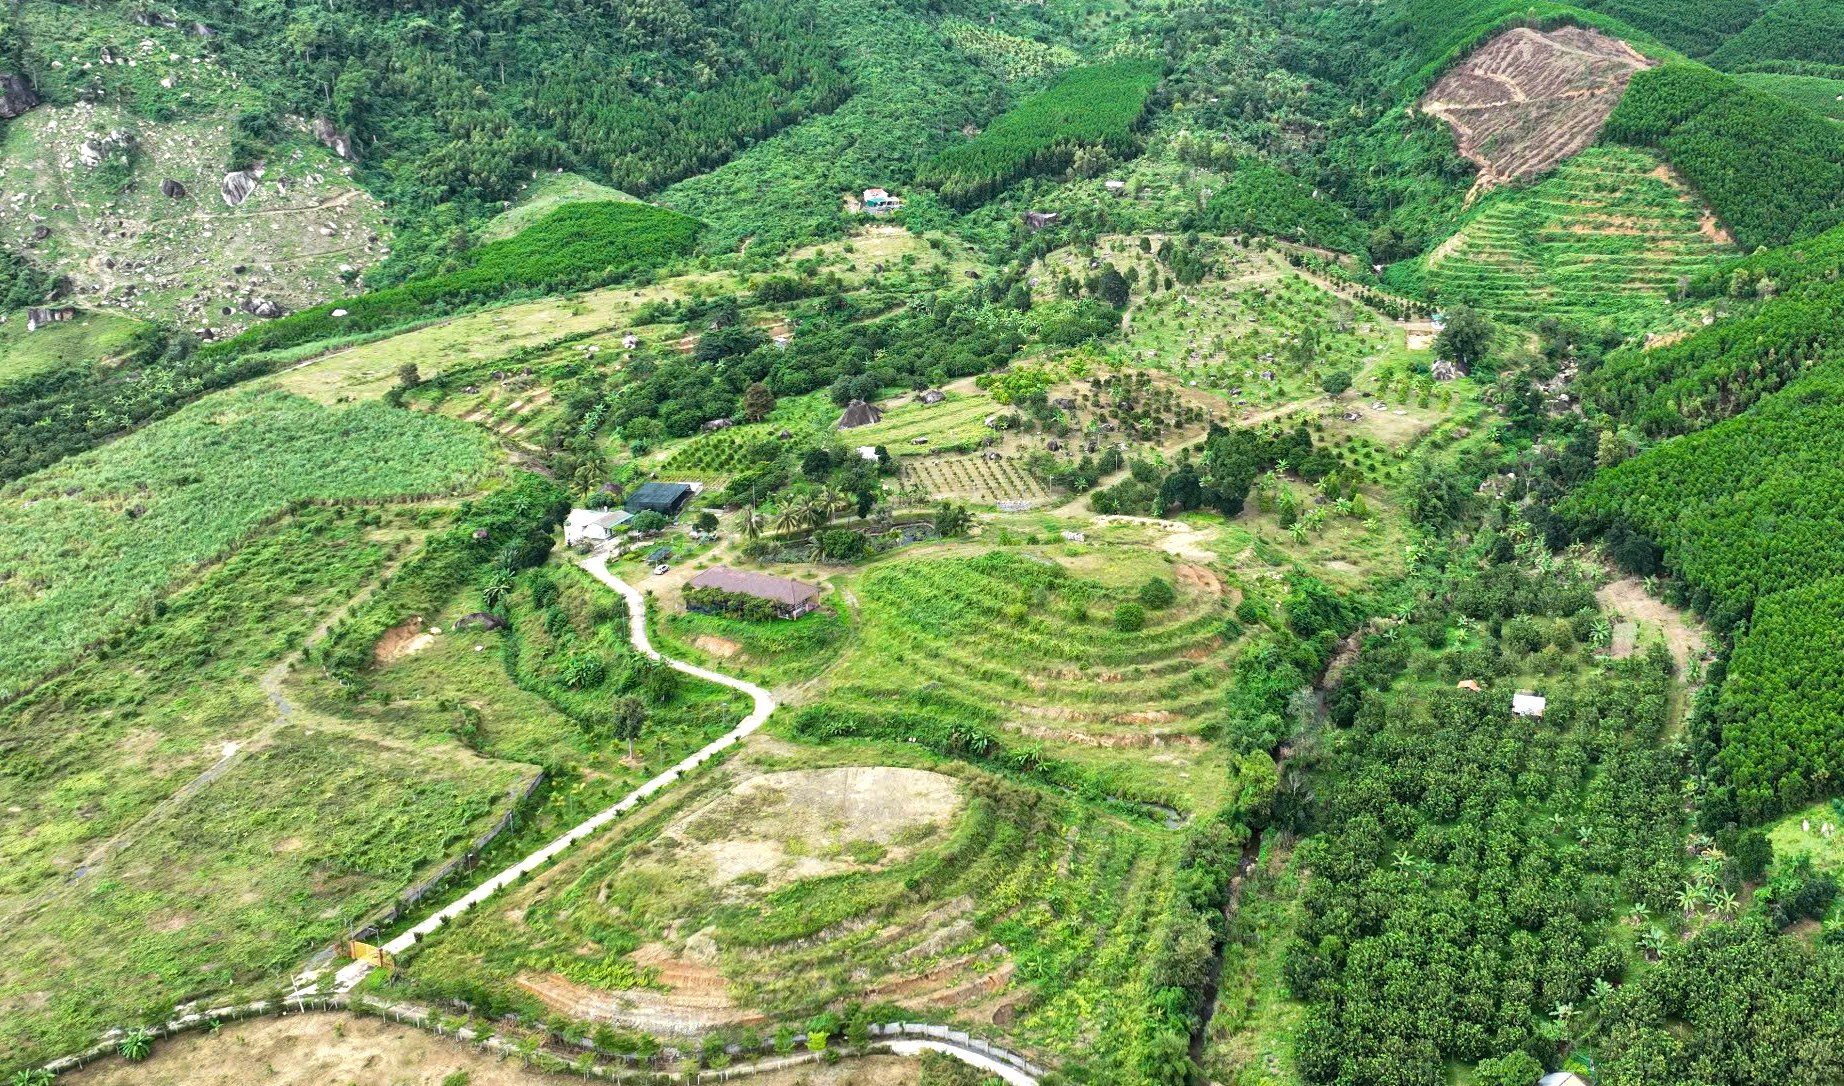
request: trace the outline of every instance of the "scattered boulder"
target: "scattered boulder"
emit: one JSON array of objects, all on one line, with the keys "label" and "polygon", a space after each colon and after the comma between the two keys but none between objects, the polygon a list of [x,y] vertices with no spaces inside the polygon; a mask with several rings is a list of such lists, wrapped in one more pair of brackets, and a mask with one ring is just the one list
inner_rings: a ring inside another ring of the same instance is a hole
[{"label": "scattered boulder", "polygon": [[35,242],[41,242],[47,240],[51,235],[51,231],[49,227],[44,225],[40,225],[34,228],[31,239]]},{"label": "scattered boulder", "polygon": [[345,160],[353,160],[357,156],[349,137],[337,131],[331,120],[324,117],[318,117],[311,123],[316,138],[339,158]]},{"label": "scattered boulder", "polygon": [[19,116],[39,104],[39,98],[23,77],[10,73],[0,73],[0,119],[11,119]]},{"label": "scattered boulder", "polygon": [[489,612],[477,612],[466,615],[453,624],[455,630],[464,630],[477,628],[484,631],[489,631],[501,629],[507,625],[505,619]]},{"label": "scattered boulder", "polygon": [[236,207],[244,203],[257,187],[257,177],[249,171],[234,171],[225,175],[221,184],[221,195],[228,206]]},{"label": "scattered boulder", "polygon": [[268,299],[262,298],[253,298],[243,302],[243,309],[252,315],[264,319],[273,319],[283,315],[283,311],[280,306]]},{"label": "scattered boulder", "polygon": [[187,191],[182,184],[175,180],[168,178],[161,181],[160,190],[163,195],[171,199],[184,199],[187,195]]},{"label": "scattered boulder", "polygon": [[202,39],[210,40],[218,36],[218,33],[212,28],[201,22],[194,22],[190,28],[189,33],[193,36]]}]

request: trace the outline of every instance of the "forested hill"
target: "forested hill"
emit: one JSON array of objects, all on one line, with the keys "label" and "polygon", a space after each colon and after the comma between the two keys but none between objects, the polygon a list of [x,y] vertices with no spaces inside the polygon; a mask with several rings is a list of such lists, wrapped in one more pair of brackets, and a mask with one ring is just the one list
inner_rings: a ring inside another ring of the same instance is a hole
[{"label": "forested hill", "polygon": [[[621,5],[501,0],[434,3],[195,0],[172,7],[122,3],[83,8],[31,1],[20,8],[17,58],[48,102],[115,101],[158,121],[206,113],[236,126],[224,171],[254,166],[284,142],[287,117],[322,118],[349,140],[361,179],[392,208],[398,235],[396,259],[373,275],[374,282],[428,269],[432,257],[472,243],[470,229],[540,170],[571,167],[640,196],[713,167],[786,126],[835,108],[852,91],[810,3],[757,0],[711,4],[656,0]],[[170,29],[205,39],[240,84],[230,93],[206,96],[123,80],[71,61],[103,45],[126,54],[143,35]]]}]

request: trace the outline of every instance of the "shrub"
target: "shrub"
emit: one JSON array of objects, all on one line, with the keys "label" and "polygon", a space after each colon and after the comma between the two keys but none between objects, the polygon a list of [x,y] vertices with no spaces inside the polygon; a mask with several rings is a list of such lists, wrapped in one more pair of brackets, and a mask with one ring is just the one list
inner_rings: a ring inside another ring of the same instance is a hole
[{"label": "shrub", "polygon": [[1152,578],[1141,587],[1138,594],[1139,601],[1146,609],[1157,610],[1171,606],[1176,600],[1175,590],[1170,582],[1161,578]]},{"label": "shrub", "polygon": [[1134,603],[1122,603],[1113,610],[1112,625],[1116,631],[1126,633],[1139,632],[1145,626],[1145,611],[1141,605]]}]

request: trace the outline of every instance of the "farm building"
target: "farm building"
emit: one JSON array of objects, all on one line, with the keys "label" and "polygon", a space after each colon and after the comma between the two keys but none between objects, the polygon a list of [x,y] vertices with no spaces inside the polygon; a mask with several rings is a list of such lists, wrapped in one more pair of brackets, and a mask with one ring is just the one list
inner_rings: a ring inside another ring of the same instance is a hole
[{"label": "farm building", "polygon": [[837,425],[837,429],[849,429],[874,424],[882,420],[882,412],[874,405],[862,400],[853,400],[848,404]]},{"label": "farm building", "polygon": [[633,516],[624,510],[605,511],[601,510],[572,509],[565,523],[565,544],[572,546],[582,542],[596,543],[610,539],[621,526]]},{"label": "farm building", "polygon": [[902,206],[902,201],[882,188],[871,188],[864,191],[862,195],[862,206],[865,211],[874,214],[897,210]]},{"label": "farm building", "polygon": [[1515,716],[1542,718],[1546,708],[1546,698],[1536,695],[1529,691],[1519,691],[1514,694],[1512,702],[1512,711]]},{"label": "farm building", "polygon": [[729,594],[746,596],[773,604],[779,617],[789,619],[796,618],[818,608],[819,592],[817,588],[794,580],[719,566],[701,572],[688,583],[688,590],[707,589]]},{"label": "farm building", "polygon": [[624,509],[632,515],[647,511],[658,512],[667,516],[676,516],[694,493],[692,486],[686,483],[672,483],[650,482],[638,488],[624,503]]}]

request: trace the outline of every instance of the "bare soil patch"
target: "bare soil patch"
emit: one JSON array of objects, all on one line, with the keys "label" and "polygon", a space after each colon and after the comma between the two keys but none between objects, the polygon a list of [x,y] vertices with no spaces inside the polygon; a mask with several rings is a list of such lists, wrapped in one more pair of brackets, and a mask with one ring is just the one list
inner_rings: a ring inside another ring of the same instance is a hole
[{"label": "bare soil patch", "polygon": [[1685,669],[1691,660],[1701,658],[1707,649],[1702,630],[1682,612],[1647,594],[1641,581],[1634,578],[1624,578],[1609,583],[1598,590],[1596,596],[1600,607],[1639,624],[1638,644],[1642,645],[1661,636],[1679,668]]},{"label": "bare soil patch", "polygon": [[455,1071],[467,1071],[469,1086],[534,1086],[561,1081],[562,1077],[521,1070],[515,1062],[501,1062],[469,1046],[435,1036],[418,1029],[366,1016],[342,1014],[308,1014],[258,1019],[226,1026],[216,1035],[196,1033],[158,1043],[152,1060],[139,1065],[112,1058],[59,1078],[59,1082],[88,1086],[246,1086],[257,1081],[270,1086],[436,1086]]},{"label": "bare soil patch", "polygon": [[384,666],[422,651],[432,645],[435,637],[423,627],[421,616],[417,616],[387,631],[380,639],[374,649],[374,661],[379,666]]},{"label": "bare soil patch", "polygon": [[1541,173],[1593,143],[1635,72],[1652,64],[1623,41],[1578,27],[1560,27],[1545,33],[1522,27],[1504,33],[1478,49],[1439,80],[1421,102],[1422,110],[1449,123],[1462,154],[1481,168],[1473,195],[1504,181]]},{"label": "bare soil patch", "polygon": [[701,634],[693,639],[693,646],[716,657],[728,659],[743,652],[743,646],[732,640],[709,634]]},{"label": "bare soil patch", "polygon": [[[841,767],[762,774],[740,782],[732,791],[690,813],[666,830],[666,835],[698,851],[694,866],[707,872],[718,885],[732,883],[746,875],[761,875],[764,887],[851,870],[875,868],[910,855],[914,843],[945,826],[962,805],[958,782],[946,775],[920,770],[884,767]],[[852,859],[850,845],[877,845],[883,856],[873,864]]]}]

